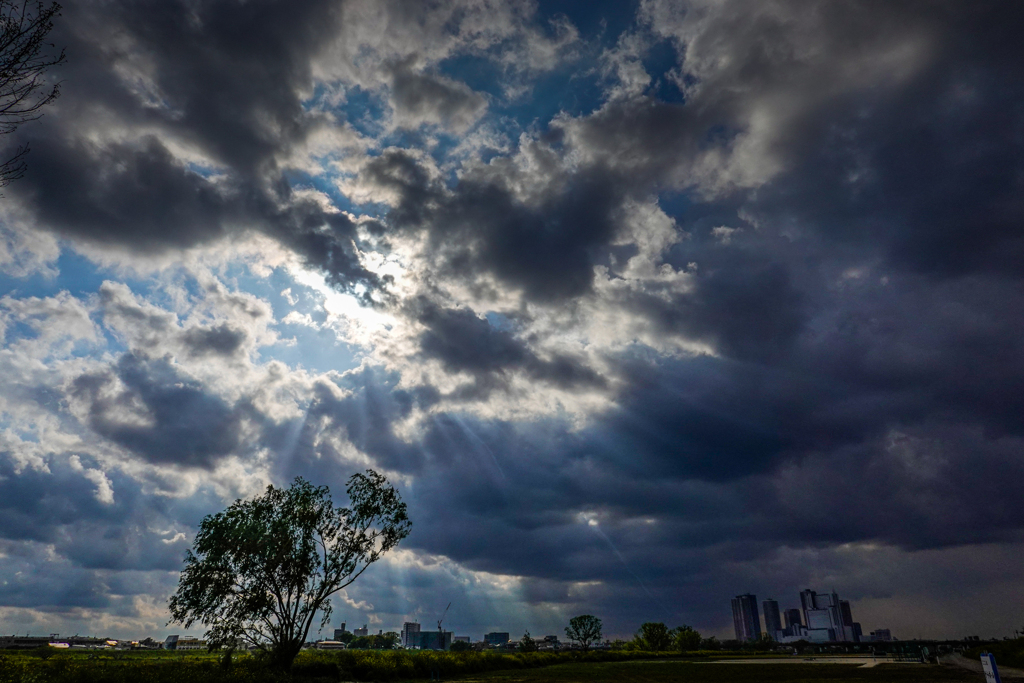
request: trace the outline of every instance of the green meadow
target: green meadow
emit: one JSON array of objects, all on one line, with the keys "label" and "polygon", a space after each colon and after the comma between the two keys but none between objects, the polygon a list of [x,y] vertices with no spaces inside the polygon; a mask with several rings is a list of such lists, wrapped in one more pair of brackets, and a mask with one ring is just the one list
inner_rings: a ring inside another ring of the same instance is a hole
[{"label": "green meadow", "polygon": [[0,683],[272,683],[301,682],[458,680],[470,683],[567,683],[581,682],[652,683],[683,681],[690,683],[727,683],[861,681],[868,683],[914,683],[976,681],[977,674],[947,667],[920,665],[884,664],[869,668],[843,664],[756,663],[744,664],[715,663],[716,656],[699,655],[682,658],[679,653],[609,652],[573,653],[533,653],[515,654],[373,651],[302,652],[289,673],[273,672],[261,658],[249,655],[234,656],[229,662],[219,654],[152,652],[36,652],[0,654]]},{"label": "green meadow", "polygon": [[830,682],[907,683],[978,682],[978,675],[963,670],[935,665],[882,664],[871,668],[842,664],[721,664],[677,660],[594,663],[567,663],[530,671],[499,671],[462,678],[463,683],[643,683],[673,683],[681,681],[688,683],[824,683]]}]

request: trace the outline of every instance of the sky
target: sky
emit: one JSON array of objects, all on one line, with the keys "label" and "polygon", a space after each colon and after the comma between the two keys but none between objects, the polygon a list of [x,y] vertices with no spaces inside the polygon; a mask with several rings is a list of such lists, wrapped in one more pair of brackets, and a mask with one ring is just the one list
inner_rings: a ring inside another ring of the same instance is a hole
[{"label": "sky", "polygon": [[167,603],[198,522],[235,501],[300,476],[329,487],[340,506],[348,476],[372,467],[400,489],[414,527],[402,545],[334,599],[334,622],[389,631],[413,620],[432,627],[449,601],[445,627],[478,640],[487,631],[558,635],[574,614],[597,614],[608,637],[628,637],[646,620],[732,638],[730,598],[748,592],[796,608],[802,588],[838,592],[866,631],[888,627],[897,638],[1011,635],[1024,613],[1024,53],[1022,3],[723,0],[604,2],[505,0],[83,0],[67,4],[50,37],[68,59],[49,76],[62,82],[62,97],[0,144],[31,146],[26,177],[3,189],[0,216],[0,632],[159,638],[186,630],[168,624]]}]

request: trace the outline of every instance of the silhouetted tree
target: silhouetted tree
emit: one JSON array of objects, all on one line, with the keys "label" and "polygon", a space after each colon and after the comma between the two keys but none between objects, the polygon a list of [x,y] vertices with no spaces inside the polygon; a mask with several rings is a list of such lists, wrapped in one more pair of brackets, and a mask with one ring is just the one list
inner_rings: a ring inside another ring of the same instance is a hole
[{"label": "silhouetted tree", "polygon": [[530,635],[529,631],[526,631],[523,636],[518,645],[518,652],[536,652],[538,649],[536,642]]},{"label": "silhouetted tree", "polygon": [[680,651],[690,651],[699,649],[702,641],[701,634],[691,627],[686,625],[675,628],[672,632],[675,648]]},{"label": "silhouetted tree", "polygon": [[661,651],[668,650],[672,645],[672,636],[669,630],[664,623],[656,622],[643,623],[634,638],[634,643],[637,649],[649,651]]},{"label": "silhouetted tree", "polygon": [[601,638],[602,632],[602,621],[598,618],[592,615],[580,615],[570,619],[569,626],[565,628],[566,635],[571,641],[578,642],[584,651],[589,650],[591,643]]},{"label": "silhouetted tree", "polygon": [[454,652],[461,652],[470,651],[474,648],[472,646],[469,642],[463,641],[455,641],[450,644],[449,651]]},{"label": "silhouetted tree", "polygon": [[349,649],[376,650],[387,650],[394,649],[397,645],[400,639],[398,634],[394,632],[386,632],[386,633],[367,635],[369,636],[356,636],[350,639],[347,645]]},{"label": "silhouetted tree", "polygon": [[372,643],[371,636],[356,636],[347,643],[347,649],[355,649],[362,650],[371,649]]},{"label": "silhouetted tree", "polygon": [[[0,135],[12,134],[24,122],[39,118],[41,109],[59,96],[59,83],[50,85],[42,78],[47,69],[63,62],[65,58],[63,50],[56,54],[54,46],[45,41],[53,26],[53,19],[60,15],[61,5],[54,2],[47,7],[42,2],[25,0],[0,0]],[[12,156],[0,164],[0,188],[22,177],[26,168],[25,157],[29,151],[28,144],[17,148]]]},{"label": "silhouetted tree", "polygon": [[384,477],[369,469],[365,474],[356,474],[348,480],[349,508],[334,508],[327,486],[315,487],[300,477],[287,489],[268,486],[264,494],[249,500],[238,500],[225,511],[203,518],[192,549],[188,550],[176,593],[170,599],[171,620],[189,627],[196,622],[209,626],[206,637],[211,647],[247,644],[269,653],[273,665],[288,670],[306,638],[317,613],[322,614],[321,629],[329,623],[332,610],[329,596],[349,585],[409,533],[411,524],[399,495]]},{"label": "silhouetted tree", "polygon": [[714,635],[708,638],[701,641],[701,649],[708,650],[718,650],[722,649],[722,645]]}]

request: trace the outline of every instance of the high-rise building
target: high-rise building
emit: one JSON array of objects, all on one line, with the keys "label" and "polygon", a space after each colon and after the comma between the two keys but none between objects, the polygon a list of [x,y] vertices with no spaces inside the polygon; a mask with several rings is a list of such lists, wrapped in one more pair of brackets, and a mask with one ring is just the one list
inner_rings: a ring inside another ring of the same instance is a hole
[{"label": "high-rise building", "polygon": [[[835,591],[819,594],[809,588],[800,592],[800,608],[787,609],[780,615],[777,601],[769,597],[762,603],[765,629],[771,638],[784,643],[806,640],[813,642],[858,642],[869,640],[863,633],[861,625],[853,620],[851,605],[848,600],[841,600]],[[751,640],[760,637],[759,620],[754,596],[749,594],[735,597],[732,602],[734,624],[737,640]]]},{"label": "high-rise building", "polygon": [[765,630],[769,637],[776,639],[779,637],[777,633],[783,630],[778,603],[775,599],[770,598],[763,601],[762,605],[764,617]]},{"label": "high-rise building", "polygon": [[852,614],[849,601],[845,600],[840,600],[839,602],[840,612],[844,626],[852,626],[853,622]]},{"label": "high-rise building", "polygon": [[453,634],[447,631],[440,632],[431,630],[432,631],[421,631],[410,635],[412,646],[425,650],[449,650],[451,645]]},{"label": "high-rise building", "polygon": [[847,641],[860,642],[860,631],[859,624],[854,623],[849,601],[845,600],[839,600],[839,615],[842,622],[842,627],[844,632],[845,640]]},{"label": "high-rise building", "polygon": [[510,634],[507,632],[492,632],[484,635],[484,642],[490,645],[497,646],[504,646],[510,641]]},{"label": "high-rise building", "polygon": [[807,611],[817,609],[815,602],[816,592],[809,589],[806,589],[800,593],[801,605],[801,609],[803,616],[803,624],[809,628],[810,628],[807,616]]},{"label": "high-rise building", "polygon": [[732,607],[736,639],[742,641],[752,641],[757,640],[761,637],[760,621],[755,594],[745,594],[735,597],[732,601]]},{"label": "high-rise building", "polygon": [[[851,616],[848,622],[844,619],[843,608],[836,592],[820,594],[808,589],[800,592],[803,615],[810,640],[817,642],[832,641],[851,641],[855,639]],[[850,614],[849,605],[847,601],[846,614]]]},{"label": "high-rise building", "polygon": [[401,634],[401,643],[404,648],[410,648],[414,646],[413,643],[414,637],[412,634],[420,633],[421,627],[419,623],[411,622],[405,622]]},{"label": "high-rise building", "polygon": [[365,623],[364,626],[360,628],[358,628],[353,631],[353,635],[357,637],[364,637],[369,635],[368,627]]}]

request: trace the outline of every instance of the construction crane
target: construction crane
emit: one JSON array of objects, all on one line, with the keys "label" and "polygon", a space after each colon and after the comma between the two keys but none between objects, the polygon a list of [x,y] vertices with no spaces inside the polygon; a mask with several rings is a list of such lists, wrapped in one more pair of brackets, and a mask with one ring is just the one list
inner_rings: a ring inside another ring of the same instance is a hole
[{"label": "construction crane", "polygon": [[444,650],[444,641],[442,627],[442,623],[445,616],[447,612],[451,605],[451,602],[449,602],[441,616],[441,617],[437,622],[439,637],[438,643],[439,649]]}]

